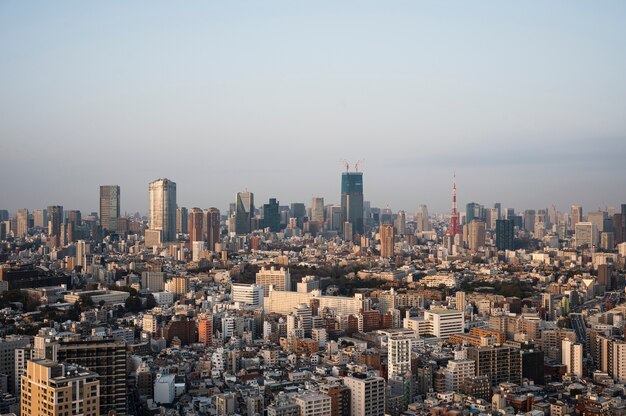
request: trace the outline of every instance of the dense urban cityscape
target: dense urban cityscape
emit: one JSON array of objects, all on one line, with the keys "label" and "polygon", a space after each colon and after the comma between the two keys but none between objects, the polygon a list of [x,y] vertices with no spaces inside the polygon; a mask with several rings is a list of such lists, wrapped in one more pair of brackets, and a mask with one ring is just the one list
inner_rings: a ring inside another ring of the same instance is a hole
[{"label": "dense urban cityscape", "polygon": [[123,187],[116,185],[100,186],[99,211],[87,213],[58,206],[0,212],[0,391],[0,414],[24,415],[238,415],[253,416],[496,415],[593,415],[626,414],[626,363],[624,273],[626,258],[626,204],[590,212],[575,204],[562,211],[554,206],[521,210],[471,201],[458,210],[456,182],[451,181],[451,212],[431,214],[425,204],[410,212],[374,207],[364,197],[364,175],[357,165],[342,171],[337,205],[322,197],[283,205],[274,197],[258,206],[252,191],[241,191],[227,209],[177,206],[176,183],[163,177],[147,184],[148,215],[123,214]]}]

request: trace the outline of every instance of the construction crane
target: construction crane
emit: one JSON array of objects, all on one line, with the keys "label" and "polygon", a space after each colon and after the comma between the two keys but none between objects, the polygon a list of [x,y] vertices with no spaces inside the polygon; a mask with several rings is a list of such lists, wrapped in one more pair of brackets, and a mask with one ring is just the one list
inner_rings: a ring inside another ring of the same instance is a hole
[{"label": "construction crane", "polygon": [[349,163],[345,158],[342,163],[343,163],[346,171],[347,172],[349,171],[350,165]]}]

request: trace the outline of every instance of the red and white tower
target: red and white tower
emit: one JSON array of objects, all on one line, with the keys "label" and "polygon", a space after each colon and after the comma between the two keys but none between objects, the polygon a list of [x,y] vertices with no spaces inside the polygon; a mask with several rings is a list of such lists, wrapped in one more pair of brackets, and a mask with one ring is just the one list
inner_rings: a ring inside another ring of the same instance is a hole
[{"label": "red and white tower", "polygon": [[449,230],[449,234],[453,240],[455,235],[461,234],[459,224],[459,217],[457,207],[456,184],[456,176],[454,175],[453,183],[452,196],[452,209]]}]

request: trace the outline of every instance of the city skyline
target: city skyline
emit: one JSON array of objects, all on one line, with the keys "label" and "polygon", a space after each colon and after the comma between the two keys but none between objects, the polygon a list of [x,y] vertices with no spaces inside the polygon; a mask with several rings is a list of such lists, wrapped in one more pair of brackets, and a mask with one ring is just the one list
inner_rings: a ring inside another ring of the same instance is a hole
[{"label": "city skyline", "polygon": [[0,202],[10,210],[60,204],[85,211],[97,211],[97,185],[115,183],[123,187],[123,211],[146,211],[145,184],[154,178],[171,177],[180,184],[180,205],[224,208],[239,190],[253,190],[259,200],[308,201],[315,195],[338,204],[337,174],[343,159],[364,159],[365,196],[373,205],[413,211],[418,203],[427,204],[434,213],[448,211],[451,174],[458,173],[459,203],[497,201],[519,208],[579,203],[587,208],[616,204],[626,192],[624,154],[626,87],[621,81],[626,62],[620,41],[626,34],[622,19],[626,5],[616,1],[597,8],[584,2],[537,3],[534,7],[506,4],[450,2],[429,4],[323,3],[311,5],[276,2],[242,8],[232,4],[190,2],[186,8],[173,8],[166,3],[101,5],[14,2],[0,5],[0,153]]}]

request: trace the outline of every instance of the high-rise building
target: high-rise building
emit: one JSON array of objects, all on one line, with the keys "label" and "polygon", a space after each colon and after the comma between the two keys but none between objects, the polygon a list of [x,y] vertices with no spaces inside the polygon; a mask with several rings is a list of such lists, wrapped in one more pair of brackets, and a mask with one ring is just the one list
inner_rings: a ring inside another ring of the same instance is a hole
[{"label": "high-rise building", "polygon": [[198,241],[204,241],[204,212],[199,207],[194,207],[189,210],[188,217],[188,227],[189,239],[190,243]]},{"label": "high-rise building", "polygon": [[45,343],[45,358],[50,360],[77,364],[97,373],[100,384],[100,414],[104,415],[112,411],[122,414],[126,413],[127,400],[126,385],[126,350],[125,341],[101,338],[91,339],[67,339]]},{"label": "high-rise building", "polygon": [[27,374],[22,376],[21,405],[21,415],[30,415],[65,416],[69,415],[100,416],[100,400],[101,386],[96,373],[75,365],[62,364],[48,360],[36,359],[27,362]]},{"label": "high-rise building", "polygon": [[322,393],[306,392],[297,395],[294,399],[295,404],[299,406],[300,409],[299,416],[331,416],[331,398],[327,395]]},{"label": "high-rise building", "polygon": [[344,225],[342,210],[341,206],[331,206],[329,209],[329,229],[340,232],[343,230],[343,223]]},{"label": "high-rise building", "polygon": [[405,211],[401,210],[397,213],[396,217],[394,227],[398,235],[403,236],[406,234],[406,215]]},{"label": "high-rise building", "polygon": [[28,218],[29,214],[28,209],[24,208],[20,208],[22,209],[18,209],[17,216],[17,238],[23,238],[27,235],[28,231]]},{"label": "high-rise building", "polygon": [[216,251],[215,245],[220,243],[221,225],[221,220],[219,208],[211,207],[206,211],[205,218],[206,236],[207,246],[209,251]]},{"label": "high-rise building", "polygon": [[324,197],[313,197],[311,203],[311,220],[323,223],[325,218],[324,217]]},{"label": "high-rise building", "polygon": [[33,223],[34,227],[39,228],[47,228],[48,224],[47,211],[46,209],[35,209],[33,212]]},{"label": "high-rise building", "polygon": [[401,335],[393,335],[388,338],[387,342],[388,350],[388,380],[399,378],[407,378],[407,373],[410,373],[411,369],[411,338]]},{"label": "high-rise building", "polygon": [[428,210],[427,206],[422,204],[418,206],[416,217],[416,231],[421,232],[430,231],[431,229],[429,219]]},{"label": "high-rise building", "polygon": [[188,209],[185,207],[178,207],[176,213],[176,233],[188,234]]},{"label": "high-rise building", "polygon": [[583,345],[574,342],[568,339],[564,339],[562,342],[562,362],[567,368],[567,373],[575,374],[579,378],[583,376]]},{"label": "high-rise building", "polygon": [[582,206],[576,205],[572,205],[571,208],[571,229],[575,229],[576,224],[583,221],[583,211]]},{"label": "high-rise building", "polygon": [[485,246],[486,230],[486,224],[484,220],[473,219],[469,224],[469,246],[470,250],[474,251],[478,251],[480,248]]},{"label": "high-rise building", "polygon": [[598,230],[595,224],[588,222],[577,222],[575,228],[575,237],[576,247],[581,247],[586,245],[589,249],[590,248],[597,245],[598,241]]},{"label": "high-rise building", "polygon": [[509,382],[517,384],[521,384],[521,358],[519,350],[508,346],[483,346],[479,347],[471,347],[467,349],[468,359],[475,361],[476,375],[481,376],[485,375],[489,377],[492,385],[495,386],[503,382]]},{"label": "high-rise building", "polygon": [[388,224],[382,224],[380,230],[380,244],[381,246],[380,251],[381,257],[386,258],[393,257],[394,253],[394,229],[392,225]]},{"label": "high-rise building", "polygon": [[281,230],[279,206],[279,202],[274,198],[270,198],[268,203],[263,205],[263,228],[269,228],[271,232],[278,232]]},{"label": "high-rise building", "polygon": [[60,244],[60,238],[62,233],[63,217],[63,206],[49,206],[47,210],[48,214],[48,236],[54,241],[54,245],[57,246]]},{"label": "high-rise building", "polygon": [[524,230],[525,230],[529,232],[534,232],[535,228],[536,216],[536,211],[531,209],[530,209],[523,211],[523,222]]},{"label": "high-rise building", "polygon": [[87,263],[87,252],[89,247],[85,240],[78,240],[76,244],[76,259],[75,266],[81,266],[83,271],[87,270],[86,269]]},{"label": "high-rise building", "polygon": [[273,266],[270,268],[262,267],[256,274],[256,284],[264,287],[264,296],[268,298],[270,286],[273,286],[274,290],[281,291],[291,291],[291,279],[289,270],[282,267],[278,270]]},{"label": "high-rise building", "polygon": [[112,232],[118,232],[118,221],[120,217],[120,197],[121,199],[120,187],[116,185],[107,185],[103,186],[100,186],[100,216],[99,218],[102,229]]},{"label": "high-rise building", "polygon": [[290,212],[290,217],[296,219],[298,227],[302,227],[306,213],[306,208],[304,203],[291,203]]},{"label": "high-rise building", "polygon": [[15,387],[16,383],[15,378],[15,351],[25,347],[31,342],[31,338],[18,336],[10,336],[6,338],[0,338],[0,374],[7,375],[7,389],[9,393],[14,394],[16,393]]},{"label": "high-rise building", "polygon": [[344,383],[346,387],[350,389],[351,397],[352,416],[383,416],[385,413],[385,380],[381,377],[374,377],[363,374],[353,374],[352,376],[344,377]]},{"label": "high-rise building", "polygon": [[264,293],[265,289],[264,286],[256,284],[245,284],[231,283],[231,291],[232,301],[238,303],[249,306],[260,308],[264,308]]},{"label": "high-rise building", "polygon": [[246,191],[247,192],[238,192],[236,196],[235,225],[235,233],[239,235],[249,234],[252,230],[252,220],[254,216],[254,194]]},{"label": "high-rise building", "polygon": [[466,304],[466,296],[465,292],[461,291],[457,291],[455,295],[456,305],[456,310],[459,311],[464,312]]},{"label": "high-rise building", "polygon": [[514,249],[514,221],[511,219],[496,220],[496,245],[497,249],[501,251]]},{"label": "high-rise building", "polygon": [[459,358],[460,359],[449,360],[445,372],[445,382],[447,391],[458,392],[460,391],[465,379],[475,377],[475,362],[474,360]]},{"label": "high-rise building", "polygon": [[150,230],[161,232],[161,242],[175,241],[176,237],[176,211],[177,207],[176,200],[176,183],[168,179],[164,178],[150,182],[149,187],[149,226]]},{"label": "high-rise building", "polygon": [[212,315],[208,314],[204,314],[199,317],[198,324],[198,336],[199,342],[203,344],[206,347],[212,345],[213,323],[213,319]]},{"label": "high-rise building", "polygon": [[344,222],[351,222],[353,233],[363,234],[364,230],[363,188],[363,172],[342,172],[341,195],[341,203],[342,215]]},{"label": "high-rise building", "polygon": [[466,205],[466,219],[464,223],[469,224],[475,219],[484,219],[484,206],[478,203],[471,202]]}]

